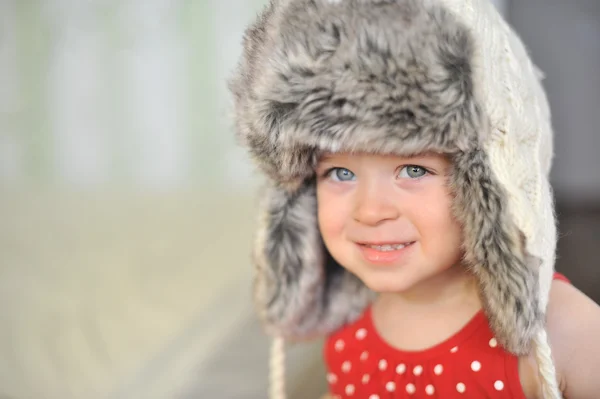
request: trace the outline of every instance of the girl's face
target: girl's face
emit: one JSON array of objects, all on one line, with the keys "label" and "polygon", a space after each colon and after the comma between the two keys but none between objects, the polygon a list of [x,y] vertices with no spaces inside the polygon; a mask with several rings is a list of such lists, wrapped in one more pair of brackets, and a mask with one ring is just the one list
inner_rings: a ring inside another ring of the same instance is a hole
[{"label": "girl's face", "polygon": [[462,255],[460,226],[453,216],[451,209],[451,197],[447,183],[447,176],[451,166],[448,160],[440,155],[428,155],[406,158],[396,156],[361,154],[325,154],[320,160],[317,170],[318,221],[321,233],[328,250],[338,263],[359,277],[368,287],[377,292],[403,292],[441,274],[460,261]]}]

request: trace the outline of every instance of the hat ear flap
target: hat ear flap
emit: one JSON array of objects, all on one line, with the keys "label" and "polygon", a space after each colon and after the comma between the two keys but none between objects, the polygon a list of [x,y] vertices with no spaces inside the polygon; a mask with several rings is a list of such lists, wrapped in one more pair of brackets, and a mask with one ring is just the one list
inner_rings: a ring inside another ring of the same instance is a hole
[{"label": "hat ear flap", "polygon": [[452,177],[452,188],[455,195],[454,210],[457,219],[463,224],[465,256],[466,263],[478,280],[481,292],[481,298],[491,326],[503,346],[512,353],[525,354],[529,352],[533,338],[543,325],[543,313],[540,308],[538,279],[540,264],[539,259],[529,256],[526,252],[523,234],[512,221],[507,208],[508,200],[507,194],[493,174],[487,155],[483,150],[475,150],[468,153],[456,155]]},{"label": "hat ear flap", "polygon": [[255,275],[255,303],[268,332],[286,337],[304,337],[331,332],[346,322],[357,318],[370,300],[372,294],[358,278],[341,267],[326,250],[318,228],[318,215],[315,183],[313,179],[304,183],[298,190],[291,192],[279,185],[271,185],[266,188],[260,210],[260,221],[254,247],[254,261],[257,271]]}]

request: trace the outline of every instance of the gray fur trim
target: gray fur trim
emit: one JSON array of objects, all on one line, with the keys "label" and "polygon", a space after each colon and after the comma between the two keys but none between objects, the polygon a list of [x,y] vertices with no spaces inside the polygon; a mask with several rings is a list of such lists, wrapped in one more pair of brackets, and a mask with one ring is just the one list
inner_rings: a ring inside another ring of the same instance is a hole
[{"label": "gray fur trim", "polygon": [[454,210],[456,218],[463,224],[465,261],[477,278],[479,283],[483,305],[491,326],[501,344],[512,353],[523,355],[529,353],[534,336],[543,325],[544,313],[540,310],[538,281],[539,263],[535,263],[535,258],[526,256],[523,236],[510,219],[506,205],[508,201],[506,194],[491,172],[486,154],[483,150],[478,150],[455,157],[451,185],[455,195]]},{"label": "gray fur trim", "polygon": [[305,337],[317,334],[325,334],[358,317],[370,300],[373,294],[360,280],[337,264],[326,251],[318,229],[315,186],[309,182],[293,193],[276,186],[268,187],[261,208],[261,220],[256,239],[254,257],[257,270],[255,284],[255,301],[259,310],[259,314],[269,332],[276,335],[284,334],[289,337]]},{"label": "gray fur trim", "polygon": [[320,150],[415,154],[425,150],[449,153],[466,150],[477,144],[480,135],[489,134],[474,95],[471,61],[474,46],[467,29],[435,2],[423,0],[371,1],[345,0],[342,7],[324,0],[296,0],[285,6],[272,2],[255,25],[247,31],[244,56],[230,86],[234,94],[237,128],[240,137],[262,169],[274,180],[295,186],[312,174],[316,152]]}]

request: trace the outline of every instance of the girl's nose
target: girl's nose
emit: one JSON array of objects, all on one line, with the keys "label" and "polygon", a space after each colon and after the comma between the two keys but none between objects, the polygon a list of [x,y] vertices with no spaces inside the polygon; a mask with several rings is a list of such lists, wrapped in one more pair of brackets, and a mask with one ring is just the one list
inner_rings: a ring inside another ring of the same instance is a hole
[{"label": "girl's nose", "polygon": [[376,182],[370,182],[367,184],[362,184],[357,188],[353,213],[354,219],[361,224],[373,226],[377,225],[384,221],[397,219],[400,215],[400,211],[393,192],[386,185]]}]

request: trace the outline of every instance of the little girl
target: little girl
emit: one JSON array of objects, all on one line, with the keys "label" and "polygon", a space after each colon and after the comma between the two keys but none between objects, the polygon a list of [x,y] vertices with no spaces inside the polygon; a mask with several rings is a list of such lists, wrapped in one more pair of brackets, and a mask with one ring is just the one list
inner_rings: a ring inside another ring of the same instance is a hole
[{"label": "little girl", "polygon": [[[267,179],[254,254],[256,267],[255,300],[268,332],[276,336],[276,350],[283,340],[327,335],[324,351],[330,395],[339,398],[573,398],[597,398],[600,392],[600,343],[600,308],[554,271],[556,232],[551,191],[548,180],[552,154],[549,107],[535,69],[520,40],[486,0],[273,0],[246,34],[244,55],[232,83],[238,133]],[[280,370],[276,351],[272,398],[283,398]]]}]

